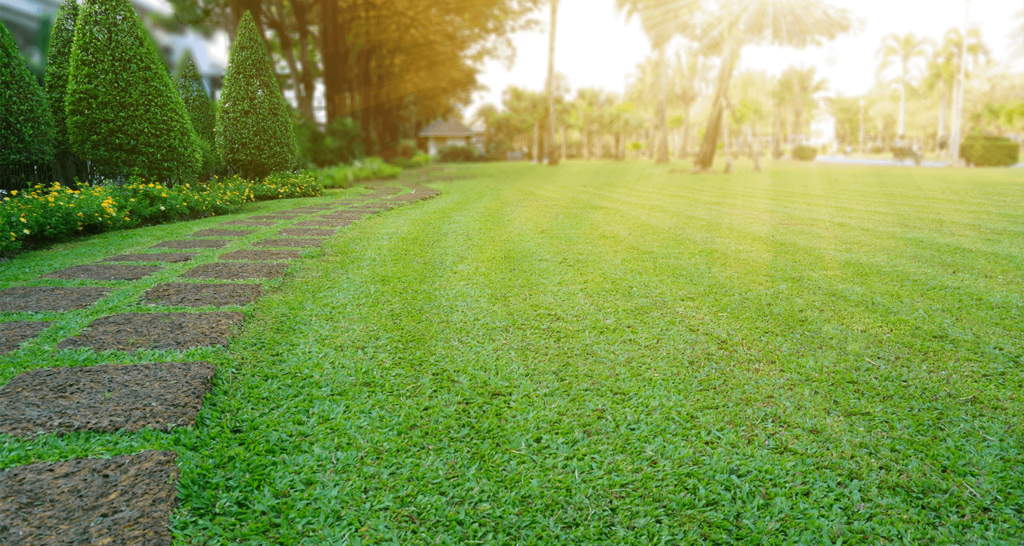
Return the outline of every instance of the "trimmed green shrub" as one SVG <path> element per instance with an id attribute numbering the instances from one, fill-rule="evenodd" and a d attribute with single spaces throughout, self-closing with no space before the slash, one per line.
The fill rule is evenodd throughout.
<path id="1" fill-rule="evenodd" d="M 23 186 L 21 176 L 26 170 L 31 171 L 34 165 L 53 161 L 53 119 L 42 89 L 36 79 L 28 69 L 11 35 L 4 25 L 0 23 L 0 186 L 13 190 Z"/>
<path id="2" fill-rule="evenodd" d="M 421 151 L 417 151 L 411 158 L 399 157 L 394 158 L 390 163 L 403 169 L 414 169 L 419 168 L 428 164 L 431 162 L 430 156 Z"/>
<path id="3" fill-rule="evenodd" d="M 466 145 L 449 145 L 440 148 L 437 153 L 437 157 L 438 161 L 448 163 L 477 161 L 478 157 L 478 152 L 474 147 Z"/>
<path id="4" fill-rule="evenodd" d="M 340 166 L 322 169 L 314 172 L 319 183 L 325 187 L 345 188 L 350 186 L 357 181 L 387 179 L 397 178 L 404 170 L 400 167 L 388 164 L 378 157 L 372 157 L 362 160 L 356 160 L 349 166 Z"/>
<path id="5" fill-rule="evenodd" d="M 194 180 L 200 165 L 198 138 L 193 130 L 183 103 L 161 59 L 131 4 L 126 0 L 90 0 L 80 8 L 76 29 L 66 101 L 69 135 L 73 149 L 81 159 L 91 161 L 97 175 L 118 179 L 134 175 L 153 180 L 182 182 Z"/>
<path id="6" fill-rule="evenodd" d="M 76 1 L 64 1 L 59 7 L 51 36 L 44 79 L 47 98 L 51 109 L 54 126 L 54 152 L 58 154 L 71 152 L 66 113 L 66 96 L 75 31 L 75 27 L 79 11 Z"/>
<path id="7" fill-rule="evenodd" d="M 312 174 L 304 172 L 296 173 L 283 172 L 269 174 L 262 182 L 250 184 L 249 190 L 254 199 L 258 201 L 262 200 L 291 198 L 314 197 L 321 196 L 324 188 Z"/>
<path id="8" fill-rule="evenodd" d="M 287 171 L 297 167 L 298 153 L 295 136 L 292 131 L 288 108 L 272 69 L 267 52 L 250 13 L 246 12 L 241 19 L 231 51 L 229 63 L 220 99 L 221 104 L 216 126 L 216 143 L 226 167 L 248 179 L 261 179 L 274 172 Z"/>
<path id="9" fill-rule="evenodd" d="M 997 166 L 1002 167 L 1015 165 L 1019 160 L 1019 145 L 1006 137 L 973 134 L 966 137 L 961 145 L 960 151 L 961 155 L 968 164 L 981 167 L 990 166 Z"/>
<path id="10" fill-rule="evenodd" d="M 180 62 L 181 66 L 180 75 L 177 79 L 177 86 L 178 92 L 183 102 L 191 124 L 197 135 L 201 159 L 200 174 L 205 177 L 218 169 L 220 163 L 218 154 L 216 150 L 215 129 L 216 118 L 213 103 L 207 94 L 202 80 L 190 54 L 185 53 Z"/>
<path id="11" fill-rule="evenodd" d="M 363 155 L 362 138 L 362 133 L 358 126 L 349 118 L 336 118 L 332 123 L 328 125 L 326 133 L 320 130 L 314 121 L 303 119 L 295 119 L 294 124 L 294 131 L 298 145 L 300 159 L 307 166 L 327 167 L 355 160 Z"/>
<path id="12" fill-rule="evenodd" d="M 813 161 L 816 157 L 818 153 L 818 149 L 812 146 L 800 145 L 793 148 L 792 155 L 793 159 L 800 161 Z"/>

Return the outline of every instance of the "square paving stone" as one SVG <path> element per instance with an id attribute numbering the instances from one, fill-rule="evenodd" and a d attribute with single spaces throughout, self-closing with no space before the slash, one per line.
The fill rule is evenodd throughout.
<path id="1" fill-rule="evenodd" d="M 283 221 L 292 219 L 299 214 L 295 214 L 293 215 L 263 215 L 253 216 L 249 218 L 253 220 L 264 221 Z"/>
<path id="2" fill-rule="evenodd" d="M 11 546 L 76 546 L 83 545 L 124 546 L 171 546 L 172 536 L 169 528 L 170 516 L 176 506 L 176 486 L 180 472 L 174 461 L 177 455 L 169 451 L 144 451 L 138 454 L 117 456 L 107 459 L 81 459 L 52 463 L 45 462 L 14 467 L 0 472 L 0 544 Z"/>
<path id="3" fill-rule="evenodd" d="M 189 240 L 179 240 L 165 241 L 150 248 L 159 249 L 220 249 L 227 245 L 230 241 L 225 239 L 193 239 Z"/>
<path id="4" fill-rule="evenodd" d="M 301 252 L 296 250 L 240 250 L 220 255 L 219 259 L 227 261 L 241 261 L 256 262 L 283 261 L 301 258 Z"/>
<path id="5" fill-rule="evenodd" d="M 37 336 L 52 324 L 51 322 L 23 322 L 14 322 L 0 323 L 0 354 L 6 354 L 15 351 L 21 343 Z"/>
<path id="6" fill-rule="evenodd" d="M 294 226 L 303 228 L 314 227 L 332 227 L 337 228 L 349 226 L 359 218 L 346 217 L 348 218 L 323 218 L 315 220 L 302 221 L 294 224 Z"/>
<path id="7" fill-rule="evenodd" d="M 276 239 L 266 239 L 254 242 L 251 246 L 262 248 L 300 248 L 319 247 L 322 242 L 320 239 L 302 238 L 280 238 Z"/>
<path id="8" fill-rule="evenodd" d="M 43 275 L 39 278 L 70 280 L 96 280 L 105 281 L 128 280 L 137 280 L 162 270 L 163 268 L 155 266 L 103 264 L 89 264 L 87 265 L 75 266 Z"/>
<path id="9" fill-rule="evenodd" d="M 131 352 L 141 349 L 172 350 L 184 350 L 196 347 L 227 346 L 232 328 L 240 324 L 245 317 L 242 313 L 230 312 L 189 313 L 129 313 L 106 316 L 93 321 L 87 329 L 79 335 L 64 340 L 58 345 L 59 349 L 91 348 L 97 351 L 116 350 Z"/>
<path id="10" fill-rule="evenodd" d="M 193 232 L 190 236 L 193 237 L 242 237 L 250 235 L 256 232 L 255 230 L 243 230 L 221 229 L 204 229 Z"/>
<path id="11" fill-rule="evenodd" d="M 225 226 L 233 226 L 256 227 L 272 227 L 278 223 L 274 221 L 265 221 L 243 220 L 235 220 L 226 222 L 218 225 Z"/>
<path id="12" fill-rule="evenodd" d="M 261 285 L 255 284 L 206 284 L 184 283 L 161 283 L 147 290 L 142 296 L 142 301 L 151 305 L 197 307 L 208 306 L 222 307 L 230 305 L 245 306 L 255 301 L 264 295 L 264 291 Z"/>
<path id="13" fill-rule="evenodd" d="M 204 397 L 210 390 L 216 367 L 204 362 L 184 363 L 173 362 L 130 365 L 114 365 L 30 370 L 15 377 L 0 389 L 0 433 L 21 436 L 79 431 L 114 432 L 124 429 L 132 433 L 149 427 L 164 431 L 179 427 L 194 425 Z"/>
<path id="14" fill-rule="evenodd" d="M 201 265 L 184 273 L 181 277 L 204 279 L 233 280 L 275 278 L 284 276 L 288 266 L 287 264 L 254 263 L 236 262 L 232 263 L 226 262 L 216 262 Z"/>
<path id="15" fill-rule="evenodd" d="M 139 253 L 137 254 L 124 254 L 106 258 L 101 262 L 149 262 L 172 263 L 186 263 L 198 255 L 194 253 Z"/>
<path id="16" fill-rule="evenodd" d="M 337 233 L 337 230 L 331 229 L 299 228 L 291 228 L 287 229 L 282 229 L 277 233 L 280 235 L 290 237 L 328 237 Z"/>
<path id="17" fill-rule="evenodd" d="M 92 305 L 109 294 L 110 288 L 94 287 L 61 287 L 40 286 L 36 287 L 13 287 L 0 291 L 0 311 L 15 312 L 41 312 L 52 311 L 59 312 L 86 308 Z"/>

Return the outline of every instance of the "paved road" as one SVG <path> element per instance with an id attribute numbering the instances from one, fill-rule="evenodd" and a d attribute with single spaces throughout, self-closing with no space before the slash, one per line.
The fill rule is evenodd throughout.
<path id="1" fill-rule="evenodd" d="M 816 162 L 841 164 L 862 165 L 899 166 L 915 167 L 914 161 L 908 160 L 899 161 L 889 158 L 868 159 L 866 158 L 854 158 L 843 156 L 817 156 Z M 920 166 L 930 168 L 945 168 L 947 163 L 938 161 L 922 161 Z M 1011 168 L 1024 168 L 1024 163 L 1018 163 Z"/>

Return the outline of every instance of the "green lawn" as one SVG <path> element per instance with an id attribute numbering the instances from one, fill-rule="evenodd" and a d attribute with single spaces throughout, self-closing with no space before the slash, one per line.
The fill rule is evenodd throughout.
<path id="1" fill-rule="evenodd" d="M 433 184 L 443 195 L 356 223 L 298 263 L 267 297 L 246 309 L 247 324 L 228 350 L 126 354 L 53 353 L 55 344 L 101 314 L 127 309 L 144 288 L 173 276 L 170 272 L 123 287 L 92 309 L 74 313 L 20 352 L 0 359 L 0 382 L 40 366 L 206 359 L 220 367 L 196 429 L 115 435 L 82 433 L 0 442 L 0 468 L 37 461 L 173 448 L 182 471 L 174 530 L 180 544 L 678 544 L 703 543 L 904 544 L 1020 544 L 1024 523 L 1024 171 L 846 167 L 777 163 L 762 174 L 678 175 L 645 162 L 568 162 L 556 169 L 528 164 L 470 165 L 454 170 L 476 178 Z M 26 284 L 47 271 L 137 249 L 220 221 L 212 220 L 109 234 L 20 256 L 0 266 L 0 287 Z M 316 200 L 261 205 L 263 211 Z"/>

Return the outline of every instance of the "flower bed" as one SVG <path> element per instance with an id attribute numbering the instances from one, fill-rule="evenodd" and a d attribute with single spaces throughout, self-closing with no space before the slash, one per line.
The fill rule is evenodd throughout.
<path id="1" fill-rule="evenodd" d="M 229 213 L 239 210 L 245 202 L 285 198 L 312 197 L 322 195 L 322 188 L 310 174 L 281 173 L 269 176 L 264 182 L 251 182 L 235 176 L 227 179 L 215 179 L 205 184 L 168 186 L 134 178 L 124 185 L 83 185 L 75 189 L 56 183 L 48 187 L 37 185 L 29 191 L 20 192 L 14 191 L 0 202 L 0 254 L 6 254 L 23 248 L 66 239 L 80 235 Z"/>

